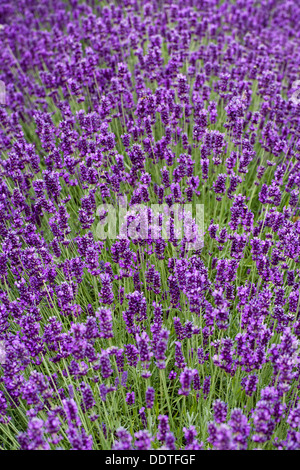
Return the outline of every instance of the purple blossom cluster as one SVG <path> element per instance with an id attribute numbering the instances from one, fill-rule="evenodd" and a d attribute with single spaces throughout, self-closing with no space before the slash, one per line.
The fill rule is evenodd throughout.
<path id="1" fill-rule="evenodd" d="M 293 87 L 298 77 L 300 61 L 299 6 L 297 1 L 270 0 L 206 1 L 193 0 L 108 2 L 47 0 L 11 0 L 0 5 L 1 83 L 5 85 L 5 103 L 0 106 L 0 423 L 1 447 L 29 450 L 90 449 L 138 450 L 161 449 L 214 450 L 300 449 L 300 340 L 300 205 L 300 103 Z M 190 236 L 178 237 L 174 205 L 204 205 L 204 243 L 189 250 Z M 116 238 L 101 237 L 110 215 L 127 200 L 129 207 Z M 187 230 L 195 238 L 196 219 L 191 212 Z M 156 215 L 154 205 L 165 206 L 164 214 Z"/>

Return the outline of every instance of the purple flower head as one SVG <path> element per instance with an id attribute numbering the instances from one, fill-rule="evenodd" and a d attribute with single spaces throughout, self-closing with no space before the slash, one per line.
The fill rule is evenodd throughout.
<path id="1" fill-rule="evenodd" d="M 227 413 L 227 404 L 218 399 L 219 400 L 215 400 L 213 404 L 214 415 L 214 419 L 216 423 L 223 423 L 226 421 Z"/>
<path id="2" fill-rule="evenodd" d="M 131 440 L 132 442 L 132 436 L 122 427 L 116 431 L 116 436 L 117 440 L 115 442 L 113 446 L 113 450 L 128 450 L 132 449 Z"/>
<path id="3" fill-rule="evenodd" d="M 180 375 L 179 379 L 181 386 L 181 387 L 178 392 L 181 395 L 188 396 L 190 392 L 191 384 L 194 376 L 194 372 L 192 369 L 186 368 L 185 368 L 183 372 Z"/>
<path id="4" fill-rule="evenodd" d="M 109 308 L 99 308 L 96 312 L 96 316 L 99 320 L 99 324 L 100 336 L 103 338 L 113 338 L 113 331 L 112 314 Z"/>
<path id="5" fill-rule="evenodd" d="M 149 410 L 150 409 L 153 407 L 155 395 L 155 391 L 154 388 L 150 387 L 148 387 L 146 391 L 146 406 Z"/>

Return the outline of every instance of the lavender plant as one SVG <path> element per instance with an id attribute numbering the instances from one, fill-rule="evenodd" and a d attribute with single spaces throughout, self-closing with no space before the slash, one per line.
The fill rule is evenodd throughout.
<path id="1" fill-rule="evenodd" d="M 299 81 L 300 49 L 299 21 L 300 5 L 296 0 L 188 0 L 144 1 L 10 0 L 0 5 L 1 69 L 0 148 L 0 443 L 1 449 L 45 450 L 64 449 L 170 449 L 209 450 L 300 449 L 299 294 L 300 227 L 299 206 L 300 168 L 300 105 L 294 85 Z M 204 205 L 204 237 L 202 246 L 189 250 L 189 237 L 177 237 L 174 205 Z M 121 230 L 115 237 L 104 237 L 107 217 L 113 214 Z M 164 205 L 166 213 L 156 216 L 153 204 Z M 116 209 L 129 205 L 124 221 Z M 193 234 L 193 213 L 188 230 Z M 139 216 L 133 208 L 142 206 Z"/>

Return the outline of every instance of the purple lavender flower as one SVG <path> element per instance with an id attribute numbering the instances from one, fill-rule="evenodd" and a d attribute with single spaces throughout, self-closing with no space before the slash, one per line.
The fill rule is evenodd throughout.
<path id="1" fill-rule="evenodd" d="M 179 394 L 187 396 L 189 395 L 190 391 L 191 384 L 194 376 L 194 372 L 192 369 L 186 368 L 185 368 L 183 372 L 180 375 L 179 380 L 181 384 L 181 387 L 178 392 Z"/>
<path id="2" fill-rule="evenodd" d="M 154 401 L 155 395 L 155 391 L 153 387 L 148 387 L 146 391 L 146 407 L 149 409 L 153 408 Z"/>

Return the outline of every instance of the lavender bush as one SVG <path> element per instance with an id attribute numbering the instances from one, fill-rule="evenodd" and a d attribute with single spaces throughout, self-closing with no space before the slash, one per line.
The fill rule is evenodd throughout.
<path id="1" fill-rule="evenodd" d="M 176 449 L 205 450 L 300 449 L 299 341 L 300 235 L 299 198 L 300 176 L 300 100 L 298 96 L 300 56 L 300 6 L 298 0 L 203 0 L 143 1 L 11 0 L 0 5 L 1 72 L 0 143 L 1 148 L 0 189 L 0 437 L 1 449 Z M 141 234 L 143 218 L 154 217 L 150 205 L 159 204 L 168 207 L 169 237 L 149 229 L 144 237 L 99 238 L 99 227 L 105 228 L 108 212 L 118 208 L 126 197 L 129 212 L 137 204 L 144 206 L 141 217 L 131 211 L 127 218 Z M 200 249 L 187 249 L 188 237 L 176 237 L 174 204 L 204 205 L 204 239 Z"/>

